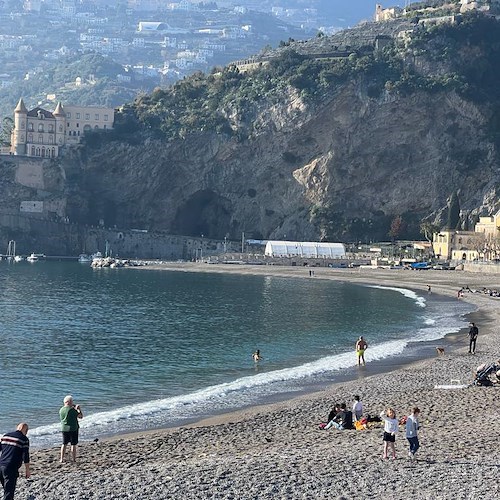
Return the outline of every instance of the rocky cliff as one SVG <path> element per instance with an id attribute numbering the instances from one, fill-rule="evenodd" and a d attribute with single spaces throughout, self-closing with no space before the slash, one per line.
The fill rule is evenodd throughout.
<path id="1" fill-rule="evenodd" d="M 498 124 L 499 100 L 490 87 L 496 75 L 490 60 L 498 56 L 500 33 L 496 20 L 472 19 L 473 28 L 450 27 L 427 29 L 413 23 L 413 44 L 402 46 L 398 36 L 401 24 L 393 31 L 389 58 L 376 50 L 377 32 L 373 25 L 359 28 L 359 53 L 349 32 L 349 57 L 333 52 L 346 50 L 338 36 L 327 50 L 299 63 L 305 79 L 321 64 L 321 77 L 327 65 L 351 64 L 356 70 L 328 85 L 313 93 L 304 91 L 304 85 L 293 84 L 279 85 L 279 99 L 259 95 L 241 105 L 236 96 L 220 104 L 231 133 L 216 126 L 196 126 L 196 112 L 189 132 L 174 136 L 152 130 L 151 121 L 139 119 L 142 103 L 138 101 L 132 111 L 138 124 L 136 131 L 93 138 L 59 158 L 53 166 L 65 172 L 66 216 L 81 224 L 97 224 L 101 219 L 106 227 L 135 228 L 214 238 L 239 238 L 242 232 L 253 238 L 362 241 L 369 239 L 386 239 L 392 219 L 401 215 L 406 229 L 401 236 L 418 238 L 421 221 L 443 222 L 448 196 L 458 191 L 464 222 L 500 208 L 498 193 L 500 188 Z M 272 81 L 267 69 L 237 77 L 242 81 Z M 308 50 L 303 43 L 287 47 L 295 53 Z M 164 107 L 164 117 L 175 112 Z M 373 53 L 365 50 L 371 39 Z M 310 41 L 314 47 L 324 40 Z M 154 102 L 157 114 L 160 100 Z"/>

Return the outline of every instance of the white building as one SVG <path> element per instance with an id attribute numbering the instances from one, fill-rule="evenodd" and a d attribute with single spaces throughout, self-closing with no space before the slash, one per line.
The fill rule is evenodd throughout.
<path id="1" fill-rule="evenodd" d="M 345 258 L 346 254 L 345 248 L 342 243 L 303 242 L 292 241 L 268 241 L 265 248 L 265 255 L 273 257 L 294 257 L 317 258 L 328 258 L 332 259 L 339 258 Z"/>

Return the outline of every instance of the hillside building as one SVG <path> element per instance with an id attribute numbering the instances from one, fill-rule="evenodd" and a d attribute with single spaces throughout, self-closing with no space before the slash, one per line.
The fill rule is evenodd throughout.
<path id="1" fill-rule="evenodd" d="M 64 146 L 78 144 L 86 131 L 93 130 L 104 130 L 113 128 L 114 118 L 114 108 L 100 107 L 64 106 L 59 102 L 53 112 L 37 107 L 28 111 L 21 97 L 14 112 L 14 125 L 11 135 L 11 145 L 10 154 L 34 157 L 57 157 Z"/>
<path id="2" fill-rule="evenodd" d="M 480 217 L 480 218 L 473 231 L 443 230 L 433 235 L 433 251 L 436 256 L 444 260 L 455 260 L 470 261 L 482 258 L 496 258 L 500 250 L 500 211 L 492 216 Z"/>

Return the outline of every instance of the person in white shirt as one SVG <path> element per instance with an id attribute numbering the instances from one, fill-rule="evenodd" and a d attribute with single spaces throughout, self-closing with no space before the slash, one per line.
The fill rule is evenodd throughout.
<path id="1" fill-rule="evenodd" d="M 355 395 L 354 397 L 354 401 L 352 409 L 353 417 L 354 417 L 354 421 L 358 421 L 362 418 L 363 412 L 363 406 L 360 400 L 360 396 L 359 395 Z"/>
<path id="2" fill-rule="evenodd" d="M 394 461 L 396 459 L 395 446 L 395 436 L 398 429 L 398 421 L 394 409 L 389 408 L 385 411 L 387 412 L 383 412 L 379 415 L 384 422 L 384 429 L 383 442 L 384 440 L 383 458 L 387 460 L 389 449 L 392 453 L 392 457 Z"/>
<path id="3" fill-rule="evenodd" d="M 417 432 L 419 428 L 419 423 L 418 418 L 420 414 L 420 409 L 417 407 L 413 407 L 411 414 L 407 417 L 406 424 L 406 437 L 409 443 L 409 457 L 413 460 L 417 451 L 420 448 Z"/>

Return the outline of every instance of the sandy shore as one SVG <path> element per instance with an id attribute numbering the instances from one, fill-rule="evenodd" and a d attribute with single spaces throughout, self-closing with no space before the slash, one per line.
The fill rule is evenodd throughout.
<path id="1" fill-rule="evenodd" d="M 469 355 L 467 338 L 463 338 L 463 347 L 448 350 L 442 357 L 431 351 L 428 359 L 391 372 L 362 377 L 356 380 L 335 384 L 326 390 L 284 402 L 229 414 L 177 429 L 151 432 L 80 445 L 78 464 L 58 464 L 58 449 L 34 450 L 32 454 L 32 480 L 19 479 L 16 498 L 23 499 L 248 499 L 276 498 L 281 499 L 495 499 L 500 497 L 500 387 L 469 387 L 457 390 L 434 389 L 436 384 L 449 384 L 452 379 L 471 383 L 473 370 L 480 364 L 500 359 L 500 300 L 481 294 L 466 294 L 464 298 L 479 307 L 474 315 L 480 329 L 476 356 Z M 317 268 L 315 278 L 309 278 L 307 269 L 274 267 L 173 264 L 161 267 L 180 271 L 225 272 L 295 276 L 307 279 L 329 279 L 407 287 L 424 291 L 430 283 L 433 293 L 455 296 L 461 286 L 500 288 L 500 276 L 472 274 L 461 271 L 336 270 Z M 405 415 L 415 403 L 422 411 L 421 448 L 414 463 L 407 458 L 407 444 L 402 427 L 396 441 L 397 461 L 382 460 L 382 428 L 378 425 L 366 431 L 320 431 L 318 424 L 324 421 L 334 401 L 351 403 L 353 394 L 360 394 L 368 414 L 376 415 L 389 405 L 395 408 L 398 416 Z"/>

